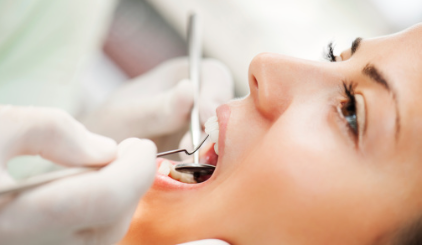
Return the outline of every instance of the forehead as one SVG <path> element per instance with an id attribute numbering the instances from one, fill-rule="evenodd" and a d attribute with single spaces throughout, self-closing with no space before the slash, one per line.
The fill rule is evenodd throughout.
<path id="1" fill-rule="evenodd" d="M 385 66 L 391 66 L 409 71 L 416 68 L 420 70 L 422 63 L 422 24 L 420 24 L 407 29 L 401 32 L 387 36 L 371 39 L 365 39 L 362 43 L 361 48 L 364 49 L 366 54 L 372 56 L 373 60 Z"/>
<path id="2" fill-rule="evenodd" d="M 383 164 L 392 176 L 397 178 L 398 183 L 403 185 L 400 192 L 408 191 L 408 199 L 407 204 L 410 206 L 417 206 L 417 212 L 422 208 L 422 25 L 417 25 L 399 33 L 383 37 L 371 39 L 364 39 L 355 55 L 358 62 L 352 65 L 359 64 L 360 70 L 368 63 L 374 64 L 396 92 L 396 96 L 400 118 L 400 136 L 398 141 L 392 145 L 393 149 L 375 161 Z M 383 101 L 378 97 L 371 106 L 376 110 L 386 110 L 385 106 L 388 102 Z M 376 124 L 380 125 L 384 122 L 380 118 Z M 387 144 L 380 141 L 376 147 Z"/>
<path id="3" fill-rule="evenodd" d="M 396 92 L 397 99 L 406 104 L 407 99 L 415 100 L 418 95 L 422 95 L 422 24 L 407 29 L 401 32 L 392 35 L 371 39 L 364 39 L 359 47 L 359 49 L 356 53 L 362 63 L 370 63 L 375 65 L 389 82 Z M 407 107 L 401 110 L 409 109 Z"/>
<path id="4" fill-rule="evenodd" d="M 396 98 L 397 98 L 401 124 L 401 130 L 400 145 L 396 146 L 399 154 L 405 154 L 418 160 L 422 160 L 422 68 L 422 25 L 419 24 L 403 31 L 399 33 L 379 38 L 363 40 L 359 52 L 362 52 L 365 62 L 369 62 L 375 64 L 390 83 L 396 92 Z"/>
<path id="5" fill-rule="evenodd" d="M 403 94 L 408 95 L 408 93 L 422 88 L 422 25 L 417 25 L 398 33 L 383 37 L 371 39 L 364 39 L 361 44 L 358 52 L 362 62 L 372 63 L 376 65 L 392 85 L 398 91 L 397 96 L 403 99 Z"/>

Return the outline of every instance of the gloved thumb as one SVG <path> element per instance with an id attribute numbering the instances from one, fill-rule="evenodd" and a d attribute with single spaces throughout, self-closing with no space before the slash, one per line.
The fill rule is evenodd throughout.
<path id="1" fill-rule="evenodd" d="M 183 125 L 189 121 L 190 114 L 193 103 L 193 85 L 191 81 L 187 79 L 183 79 L 173 88 L 170 103 L 168 106 L 172 114 L 171 118 L 173 122 L 177 125 Z"/>
<path id="2" fill-rule="evenodd" d="M 201 123 L 204 124 L 210 117 L 215 115 L 215 111 L 218 106 L 228 101 L 233 98 L 234 94 L 234 86 L 232 77 L 229 69 L 222 63 L 216 60 L 212 59 L 205 59 L 202 64 L 202 78 L 200 92 L 199 104 L 199 108 Z"/>
<path id="3" fill-rule="evenodd" d="M 152 184 L 154 180 L 157 167 L 156 166 L 156 157 L 157 149 L 154 143 L 147 139 L 130 138 L 121 142 L 118 147 L 117 159 L 113 163 L 102 169 L 100 176 L 104 183 L 104 185 L 111 182 L 116 182 L 113 187 L 117 189 L 125 190 L 129 188 L 137 190 L 136 194 L 140 196 L 146 192 Z"/>
<path id="4" fill-rule="evenodd" d="M 4 163 L 15 156 L 22 155 L 39 155 L 58 164 L 73 166 L 80 166 L 87 165 L 91 166 L 108 164 L 116 157 L 117 146 L 114 140 L 90 132 L 80 123 L 63 111 L 55 109 L 27 107 L 4 106 L 0 108 L 0 126 L 2 138 L 0 142 L 0 155 Z"/>

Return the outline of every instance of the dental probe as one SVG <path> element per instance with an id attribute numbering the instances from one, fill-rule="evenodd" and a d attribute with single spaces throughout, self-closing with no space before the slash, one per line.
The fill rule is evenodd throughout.
<path id="1" fill-rule="evenodd" d="M 80 168 L 70 168 L 58 171 L 56 171 L 36 176 L 19 182 L 8 187 L 0 188 L 0 196 L 3 195 L 15 193 L 44 184 L 48 183 L 52 181 L 57 180 L 68 177 L 82 174 L 99 170 L 103 167 L 82 167 Z M 160 157 L 172 154 L 181 152 L 185 152 L 187 155 L 191 155 L 197 152 L 210 135 L 207 135 L 204 139 L 198 146 L 198 147 L 191 152 L 189 152 L 185 149 L 179 149 L 158 153 L 156 157 Z M 182 165 L 196 165 L 196 175 L 212 174 L 211 169 L 215 168 L 214 166 L 206 164 L 200 164 L 204 170 L 201 172 L 201 166 L 199 166 L 195 163 L 191 163 Z M 185 171 L 182 170 L 179 172 L 192 173 L 191 171 Z M 177 171 L 177 164 L 176 169 Z"/>
<path id="2" fill-rule="evenodd" d="M 201 42 L 200 40 L 201 36 L 198 16 L 194 12 L 189 16 L 188 29 L 188 42 L 189 64 L 189 74 L 190 80 L 193 84 L 194 96 L 193 105 L 190 118 L 191 118 L 190 130 L 193 148 L 195 148 L 199 144 L 201 133 L 201 126 L 200 122 L 198 105 L 199 97 L 200 81 L 201 59 Z M 199 153 L 195 152 L 193 158 L 195 163 L 199 163 Z"/>

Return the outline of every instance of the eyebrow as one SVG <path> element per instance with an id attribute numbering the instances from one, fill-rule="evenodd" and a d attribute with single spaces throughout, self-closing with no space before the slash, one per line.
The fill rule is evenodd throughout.
<path id="1" fill-rule="evenodd" d="M 398 108 L 397 95 L 396 91 L 392 88 L 390 83 L 388 81 L 382 74 L 373 64 L 369 63 L 362 69 L 362 73 L 366 76 L 368 76 L 371 80 L 372 81 L 383 86 L 387 91 L 393 95 L 393 99 L 395 104 L 396 117 L 395 122 L 395 138 L 397 142 L 399 136 L 401 123 L 400 122 L 400 116 Z M 351 48 L 351 56 L 355 53 L 356 53 L 358 49 L 360 46 L 362 39 L 361 37 L 357 37 L 352 43 Z"/>
<path id="2" fill-rule="evenodd" d="M 373 64 L 369 63 L 362 69 L 362 73 L 367 76 L 374 82 L 384 87 L 387 91 L 393 95 L 393 99 L 395 104 L 396 117 L 395 122 L 395 130 L 396 128 L 395 136 L 397 142 L 397 138 L 398 140 L 400 129 L 400 116 L 398 108 L 397 98 L 397 94 L 395 90 L 391 88 L 390 84 L 386 78 L 385 80 L 385 78 Z"/>
<path id="3" fill-rule="evenodd" d="M 357 37 L 352 43 L 351 48 L 351 55 L 352 55 L 356 52 L 359 47 L 362 40 L 362 38 L 361 37 Z"/>
<path id="4" fill-rule="evenodd" d="M 362 69 L 362 73 L 370 78 L 375 82 L 376 82 L 384 87 L 390 92 L 392 92 L 390 88 L 390 83 L 388 82 L 374 65 L 370 63 L 369 63 Z M 393 94 L 395 94 L 394 92 Z"/>

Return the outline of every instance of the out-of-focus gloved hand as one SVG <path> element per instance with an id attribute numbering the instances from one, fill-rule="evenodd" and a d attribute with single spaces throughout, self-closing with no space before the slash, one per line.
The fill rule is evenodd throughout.
<path id="1" fill-rule="evenodd" d="M 187 58 L 178 58 L 165 62 L 146 74 L 134 79 L 121 87 L 99 108 L 84 118 L 82 122 L 92 131 L 111 137 L 117 141 L 130 137 L 140 137 L 153 139 L 159 146 L 159 150 L 169 149 L 177 147 L 181 138 L 188 128 L 190 120 L 190 111 L 193 104 L 193 87 L 188 78 L 189 67 Z M 202 124 L 214 113 L 217 106 L 233 98 L 233 83 L 231 74 L 224 64 L 214 59 L 204 59 L 202 63 L 200 96 L 199 103 L 199 110 Z M 160 143 L 165 143 L 165 147 Z"/>
<path id="2" fill-rule="evenodd" d="M 155 163 L 156 153 L 156 148 L 150 140 L 129 139 L 124 141 L 117 147 L 115 142 L 111 139 L 91 133 L 81 124 L 65 113 L 54 109 L 0 106 L 0 176 L 0 187 L 14 183 L 6 171 L 6 162 L 11 158 L 18 155 L 39 155 L 54 162 L 69 166 L 106 166 L 98 171 L 70 177 L 39 186 L 17 194 L 0 196 L 0 244 L 106 244 L 118 242 L 125 234 L 140 198 L 149 188 L 154 180 L 156 167 Z"/>
<path id="3" fill-rule="evenodd" d="M 200 240 L 188 242 L 180 244 L 178 245 L 230 245 L 227 242 L 219 239 L 202 239 L 204 240 Z"/>

